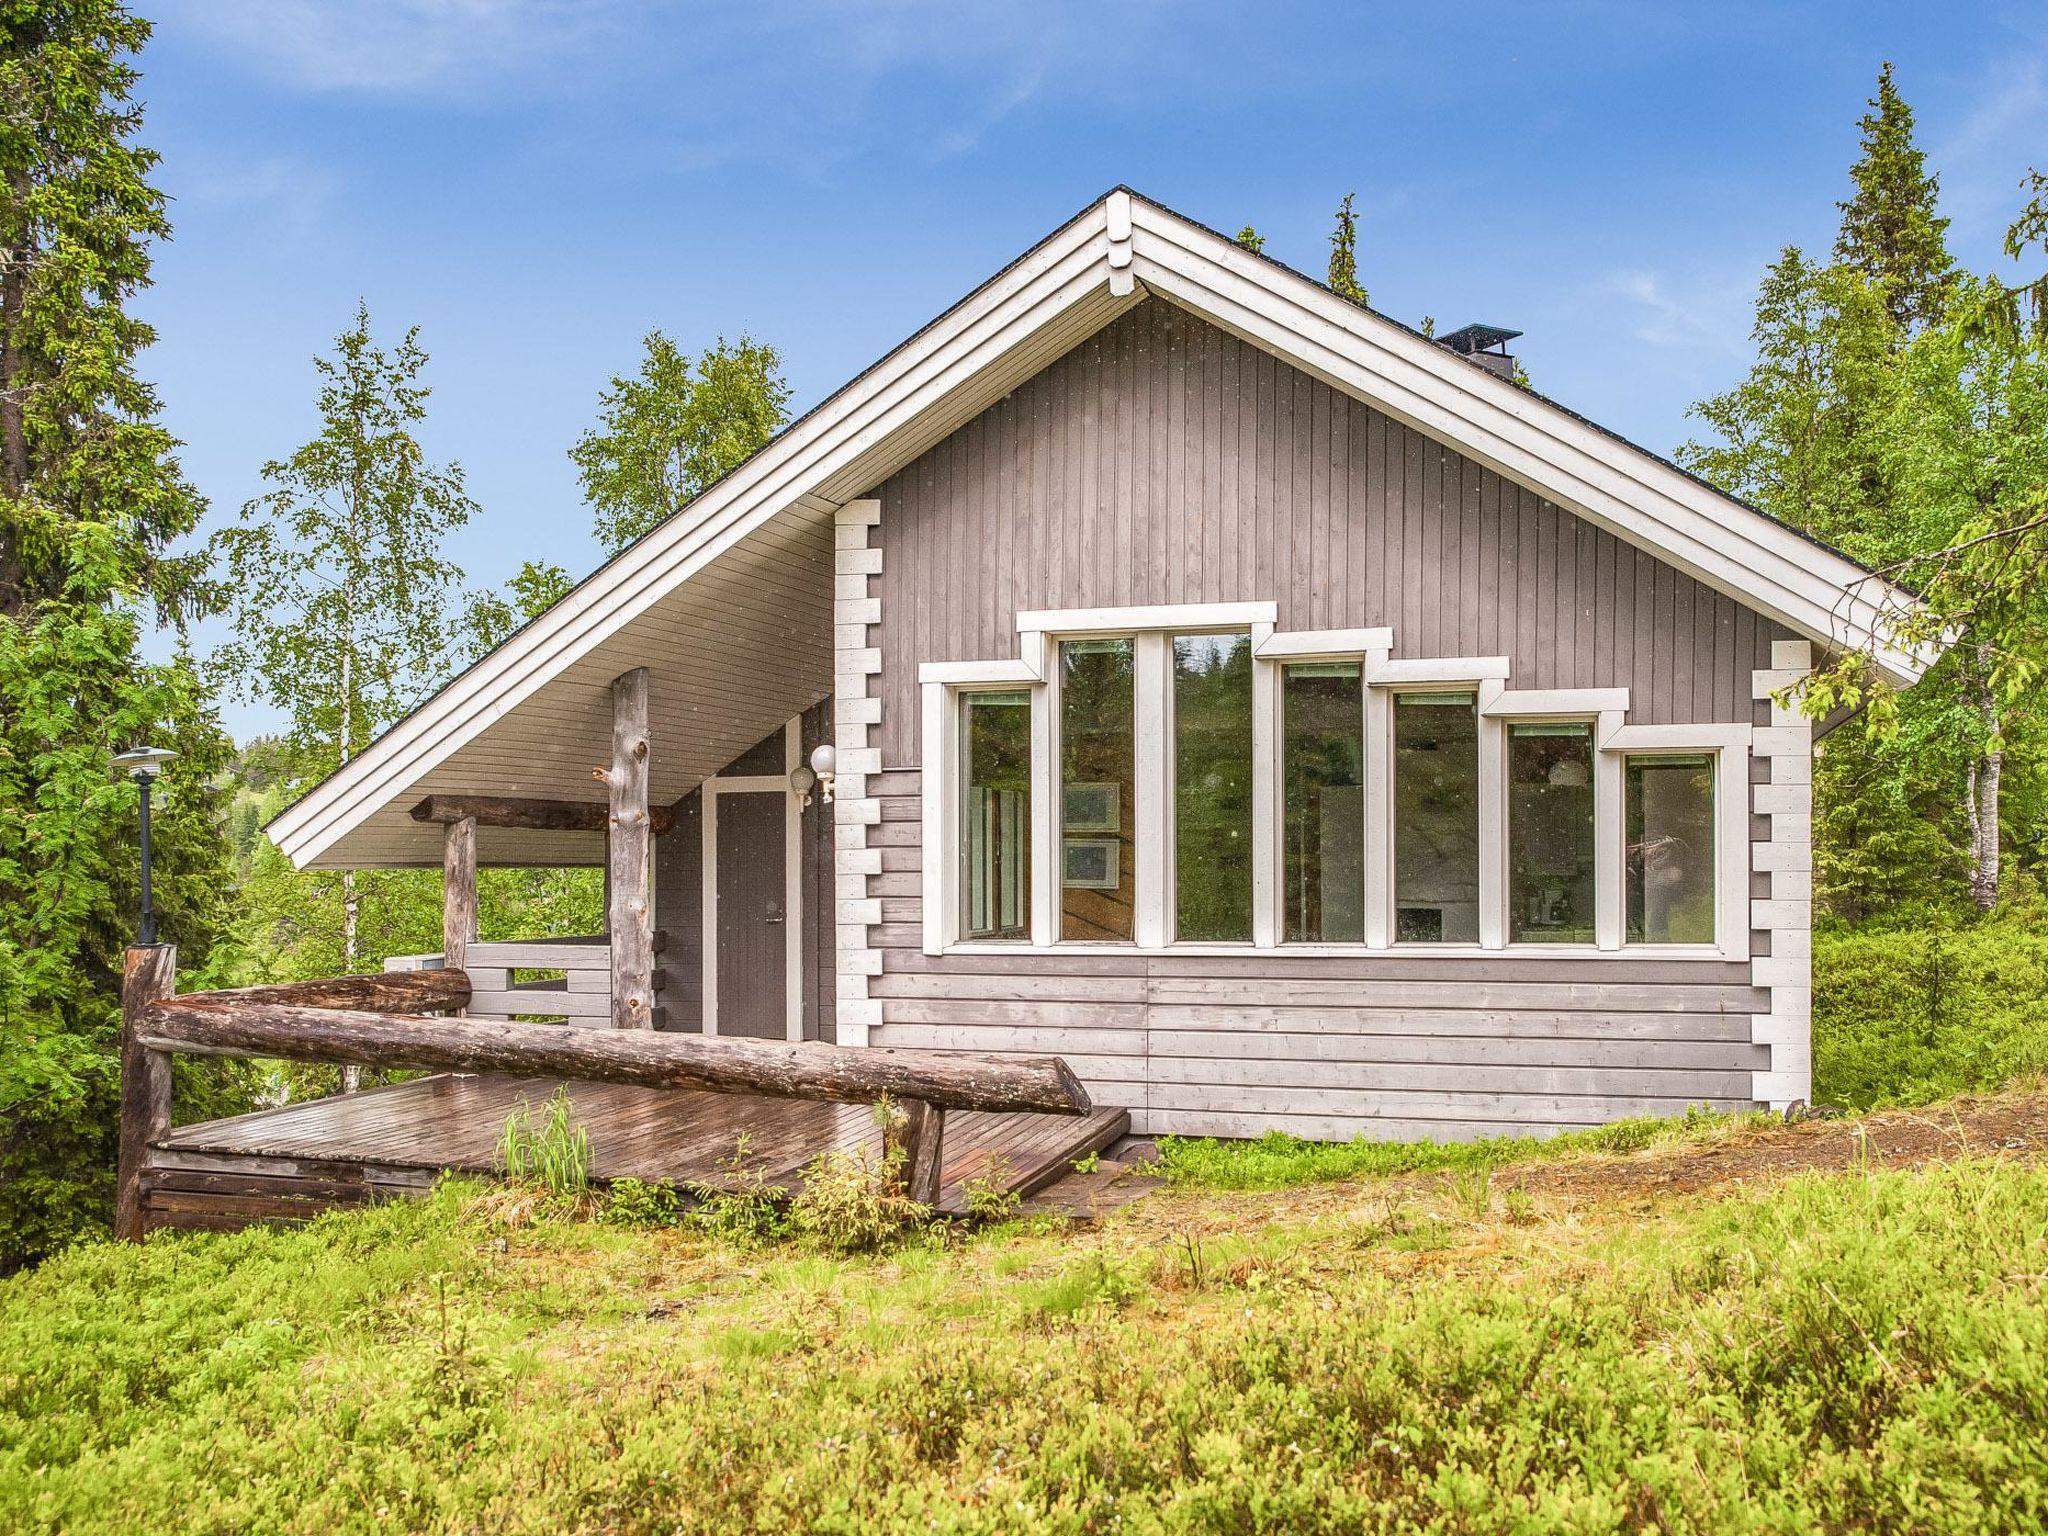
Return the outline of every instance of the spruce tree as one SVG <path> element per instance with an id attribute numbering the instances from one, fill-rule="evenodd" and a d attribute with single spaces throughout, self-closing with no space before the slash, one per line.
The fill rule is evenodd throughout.
<path id="1" fill-rule="evenodd" d="M 1328 268 L 1328 287 L 1341 297 L 1363 306 L 1369 303 L 1368 292 L 1359 282 L 1356 255 L 1356 217 L 1353 210 L 1354 194 L 1347 193 L 1339 206 L 1331 239 L 1332 248 Z"/>
<path id="2" fill-rule="evenodd" d="M 1859 121 L 1861 152 L 1850 173 L 1856 189 L 1849 199 L 1838 204 L 1842 217 L 1834 259 L 1862 272 L 1882 296 L 1887 310 L 1903 335 L 1940 320 L 1957 277 L 1946 243 L 1948 220 L 1937 213 L 1938 177 L 1926 170 L 1923 152 L 1913 143 L 1914 113 L 1895 88 L 1893 63 L 1886 61 L 1880 71 L 1877 96 L 1869 101 L 1870 110 Z"/>
<path id="3" fill-rule="evenodd" d="M 204 503 L 182 476 L 152 388 L 135 369 L 153 334 L 127 307 L 149 279 L 152 243 L 169 233 L 152 151 L 140 144 L 134 59 L 150 28 L 115 0 L 0 0 L 0 1270 L 102 1225 L 110 1208 L 118 1080 L 115 1051 L 121 950 L 134 932 L 138 880 L 135 787 L 109 777 L 108 757 L 143 740 L 181 752 L 157 785 L 153 872 L 163 937 L 178 944 L 186 983 L 206 974 L 231 880 L 219 793 L 212 785 L 230 750 L 190 660 L 149 666 L 139 652 L 145 624 L 198 611 L 206 594 L 196 565 L 173 548 L 198 522 Z M 183 1068 L 179 1080 L 185 1108 L 218 1106 L 232 1071 Z"/>

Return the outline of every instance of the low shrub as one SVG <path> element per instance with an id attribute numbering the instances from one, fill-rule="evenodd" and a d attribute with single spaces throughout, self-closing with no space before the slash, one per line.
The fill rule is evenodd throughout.
<path id="1" fill-rule="evenodd" d="M 2048 1068 L 2048 927 L 2013 915 L 1951 930 L 1821 932 L 1814 939 L 1814 1101 L 1856 1109 L 1921 1104 L 1960 1092 L 1990 1090 L 2020 1075 Z"/>
<path id="2" fill-rule="evenodd" d="M 878 1259 L 651 1262 L 644 1235 L 545 1217 L 497 1248 L 462 1190 L 278 1230 L 81 1247 L 0 1284 L 0 1529 L 25 1533 L 651 1530 L 1221 1531 L 2026 1531 L 2048 1524 L 2048 1307 L 2048 1170 L 1981 1160 L 1912 1172 L 1850 1171 L 1667 1210 L 1593 1210 L 1429 1264 L 1393 1260 L 1342 1222 L 1200 1238 L 1148 1280 L 1116 1245 L 1022 1248 L 1038 1262 L 1000 1274 L 979 1245 Z"/>

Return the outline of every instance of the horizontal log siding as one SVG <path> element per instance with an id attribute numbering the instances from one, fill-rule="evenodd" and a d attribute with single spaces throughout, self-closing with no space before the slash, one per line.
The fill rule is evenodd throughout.
<path id="1" fill-rule="evenodd" d="M 1493 1134 L 1544 1134 L 1637 1114 L 1673 1114 L 1702 1101 L 1725 1111 L 1751 1107 L 1751 1073 L 1769 1065 L 1769 1047 L 1751 1043 L 1751 1016 L 1766 1004 L 1744 964 L 1709 961 L 1298 954 L 1283 949 L 1238 955 L 1076 954 L 1039 950 L 932 957 L 922 953 L 917 894 L 919 773 L 895 769 L 869 779 L 881 798 L 884 868 L 869 884 L 882 901 L 882 973 L 872 984 L 883 1018 L 871 1044 L 1061 1055 L 1100 1103 L 1128 1108 L 1139 1131 L 1245 1136 L 1276 1128 L 1311 1137 L 1474 1137 Z"/>
<path id="2" fill-rule="evenodd" d="M 1779 627 L 1513 483 L 1156 297 L 1140 304 L 870 493 L 882 501 L 880 600 L 883 765 L 918 763 L 916 676 L 919 662 L 1015 658 L 1018 609 L 1274 599 L 1282 630 L 1392 625 L 1396 657 L 1509 655 L 1514 688 L 1628 686 L 1633 723 L 1749 721 L 1751 669 L 1767 667 Z"/>

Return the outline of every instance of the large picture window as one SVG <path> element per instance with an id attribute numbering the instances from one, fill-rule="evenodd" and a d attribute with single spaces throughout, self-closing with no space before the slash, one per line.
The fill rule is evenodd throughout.
<path id="1" fill-rule="evenodd" d="M 1625 771 L 1626 923 L 1628 941 L 1640 943 L 1709 944 L 1716 939 L 1715 759 L 1711 754 L 1629 757 Z"/>
<path id="2" fill-rule="evenodd" d="M 1179 939 L 1195 942 L 1249 942 L 1252 937 L 1252 654 L 1249 634 L 1177 636 L 1173 641 L 1174 796 L 1176 929 Z"/>
<path id="3" fill-rule="evenodd" d="M 1476 697 L 1470 691 L 1397 694 L 1394 711 L 1394 901 L 1396 942 L 1477 943 L 1479 935 L 1478 758 Z"/>
<path id="4" fill-rule="evenodd" d="M 960 809 L 963 868 L 960 883 L 962 936 L 970 939 L 1019 940 L 1030 937 L 1030 694 L 1021 691 L 971 693 L 963 696 L 961 714 L 962 801 Z"/>
<path id="5" fill-rule="evenodd" d="M 1592 943 L 1596 937 L 1594 899 L 1596 872 L 1592 729 L 1586 723 L 1536 723 L 1510 726 L 1507 741 L 1508 933 L 1509 942 Z"/>
<path id="6" fill-rule="evenodd" d="M 1283 681 L 1283 936 L 1289 942 L 1359 942 L 1363 941 L 1364 843 L 1362 664 L 1354 661 L 1296 664 L 1285 669 Z"/>
<path id="7" fill-rule="evenodd" d="M 1129 638 L 1064 641 L 1060 646 L 1060 937 L 1065 940 L 1130 941 L 1135 937 L 1135 747 L 1134 644 Z"/>

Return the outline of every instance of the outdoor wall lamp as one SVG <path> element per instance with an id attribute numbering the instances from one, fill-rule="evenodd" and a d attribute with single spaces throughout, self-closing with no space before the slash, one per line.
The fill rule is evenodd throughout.
<path id="1" fill-rule="evenodd" d="M 157 942 L 151 883 L 151 795 L 153 783 L 167 763 L 179 755 L 173 750 L 139 745 L 117 755 L 111 761 L 117 775 L 127 775 L 138 786 L 140 799 L 140 909 L 138 945 L 151 946 Z"/>
<path id="2" fill-rule="evenodd" d="M 809 768 L 814 782 L 822 786 L 822 800 L 828 804 L 833 802 L 834 796 L 836 757 L 833 745 L 829 742 L 818 745 L 810 755 Z"/>

